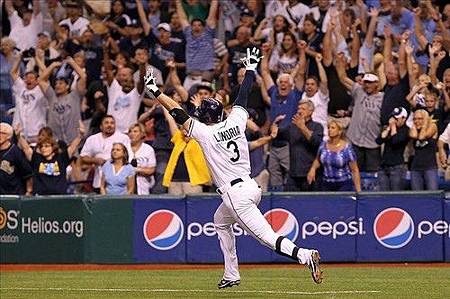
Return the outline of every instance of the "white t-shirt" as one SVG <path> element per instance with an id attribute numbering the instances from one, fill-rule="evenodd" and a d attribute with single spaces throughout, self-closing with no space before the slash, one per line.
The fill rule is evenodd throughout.
<path id="1" fill-rule="evenodd" d="M 286 9 L 288 16 L 288 20 L 295 23 L 295 25 L 296 23 L 298 28 L 302 28 L 303 26 L 305 16 L 310 13 L 310 8 L 306 5 L 300 2 L 298 3 L 292 7 L 287 7 Z"/>
<path id="2" fill-rule="evenodd" d="M 109 100 L 107 113 L 115 117 L 116 125 L 116 130 L 120 132 L 126 133 L 131 125 L 137 122 L 138 114 L 139 109 L 142 98 L 135 86 L 128 94 L 123 91 L 121 86 L 115 78 L 109 87 L 107 88 L 108 96 Z"/>
<path id="3" fill-rule="evenodd" d="M 243 108 L 239 106 L 234 106 L 231 112 L 225 121 L 209 126 L 196 120 L 192 119 L 189 126 L 188 136 L 194 138 L 200 144 L 212 175 L 213 181 L 215 185 L 221 187 L 235 179 L 244 177 L 250 175 L 250 163 L 248 142 L 245 135 L 245 132 L 248 115 L 247 111 Z"/>
<path id="4" fill-rule="evenodd" d="M 26 50 L 32 47 L 36 47 L 37 41 L 37 34 L 41 32 L 43 27 L 43 18 L 41 13 L 35 15 L 33 12 L 30 24 L 28 26 L 24 26 L 22 20 L 18 14 L 15 10 L 9 18 L 11 25 L 11 31 L 9 37 L 13 39 L 16 43 L 16 47 L 21 50 Z"/>
<path id="5" fill-rule="evenodd" d="M 73 36 L 81 36 L 88 28 L 89 22 L 90 21 L 83 17 L 79 17 L 73 24 L 70 19 L 70 18 L 65 19 L 60 22 L 59 25 L 67 25 L 69 28 L 72 37 Z"/>
<path id="6" fill-rule="evenodd" d="M 450 124 L 448 124 L 446 128 L 442 134 L 440 135 L 439 140 L 447 144 L 450 144 Z"/>
<path id="7" fill-rule="evenodd" d="M 308 97 L 305 91 L 303 94 L 301 100 L 309 100 L 313 102 L 314 106 L 314 110 L 312 116 L 312 120 L 319 123 L 323 126 L 324 135 L 324 139 L 328 137 L 328 130 L 327 126 L 328 118 L 328 104 L 330 100 L 328 93 L 327 95 L 323 94 L 319 89 L 312 97 Z"/>
<path id="8" fill-rule="evenodd" d="M 129 137 L 126 135 L 117 131 L 112 135 L 105 138 L 101 132 L 88 137 L 81 151 L 80 156 L 96 157 L 101 158 L 107 160 L 111 160 L 111 150 L 114 143 L 121 143 L 125 145 L 127 149 L 130 157 L 131 150 Z M 93 183 L 93 188 L 100 188 L 101 170 L 101 166 L 97 166 L 95 172 Z"/>
<path id="9" fill-rule="evenodd" d="M 14 93 L 16 103 L 13 124 L 14 128 L 19 123 L 23 129 L 23 133 L 27 140 L 32 140 L 37 137 L 39 130 L 43 127 L 47 125 L 47 120 L 46 120 L 48 108 L 48 103 L 39 85 L 30 90 L 26 88 L 24 81 L 20 77 L 13 83 L 13 95 Z"/>
<path id="10" fill-rule="evenodd" d="M 131 152 L 130 157 L 132 159 L 136 159 L 138 167 L 156 167 L 156 158 L 154 150 L 151 146 L 143 142 L 141 146 L 136 153 Z M 136 185 L 138 195 L 145 195 L 149 194 L 150 189 L 154 186 L 155 180 L 153 175 L 147 176 L 137 175 L 136 178 L 137 187 Z"/>

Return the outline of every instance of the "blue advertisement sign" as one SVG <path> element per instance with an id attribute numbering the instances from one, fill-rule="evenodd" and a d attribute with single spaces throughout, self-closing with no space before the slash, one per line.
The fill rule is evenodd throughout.
<path id="1" fill-rule="evenodd" d="M 316 249 L 320 251 L 322 261 L 344 262 L 345 261 L 355 261 L 356 251 L 356 236 L 364 233 L 362 220 L 355 217 L 356 213 L 356 198 L 351 194 L 342 194 L 338 195 L 317 193 L 306 196 L 297 194 L 272 195 L 272 209 L 270 214 L 266 215 L 273 227 L 275 232 L 285 236 L 302 248 Z M 285 257 L 273 253 L 272 260 L 278 262 L 285 261 L 293 261 Z"/>
<path id="2" fill-rule="evenodd" d="M 441 224 L 440 222 L 440 227 L 444 236 L 444 240 L 445 260 L 446 262 L 450 262 L 450 200 L 446 199 L 448 200 L 444 200 L 444 220 Z"/>
<path id="3" fill-rule="evenodd" d="M 134 219 L 133 222 L 133 251 L 135 262 L 170 263 L 182 263 L 186 262 L 185 224 L 186 223 L 185 198 L 177 199 L 163 198 L 161 199 L 134 199 L 133 206 Z"/>
<path id="4" fill-rule="evenodd" d="M 380 194 L 360 195 L 358 199 L 357 217 L 364 220 L 365 234 L 358 235 L 357 244 L 357 260 L 366 262 L 375 261 L 443 261 L 443 235 L 441 225 L 443 214 L 442 193 L 422 194 L 416 192 L 414 193 L 384 196 Z"/>
<path id="5" fill-rule="evenodd" d="M 222 202 L 220 196 L 205 196 L 201 197 L 187 197 L 187 219 L 186 223 L 187 255 L 187 262 L 192 263 L 223 263 L 223 257 L 218 238 L 214 225 L 214 215 L 217 209 Z M 246 232 L 236 223 L 232 226 L 236 241 L 236 245 L 239 262 L 244 263 L 271 262 L 271 250 L 261 244 Z M 259 208 L 263 214 L 270 209 L 270 196 L 262 198 Z"/>

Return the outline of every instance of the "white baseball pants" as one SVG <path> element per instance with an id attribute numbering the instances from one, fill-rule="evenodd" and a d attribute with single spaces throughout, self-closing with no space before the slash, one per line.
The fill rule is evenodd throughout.
<path id="1" fill-rule="evenodd" d="M 302 264 L 306 264 L 310 260 L 311 251 L 307 249 L 299 248 L 291 241 L 274 232 L 272 228 L 260 211 L 257 206 L 260 202 L 262 193 L 256 182 L 252 179 L 248 178 L 233 186 L 226 186 L 221 188 L 223 203 L 219 206 L 214 215 L 214 222 L 223 254 L 225 267 L 223 279 L 230 280 L 239 280 L 240 278 L 236 248 L 235 237 L 233 233 L 232 224 L 238 222 L 241 227 L 261 243 L 280 254 L 291 258 Z"/>

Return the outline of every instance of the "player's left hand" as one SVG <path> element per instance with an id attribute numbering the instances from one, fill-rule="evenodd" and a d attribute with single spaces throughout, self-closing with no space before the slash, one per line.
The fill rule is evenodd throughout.
<path id="1" fill-rule="evenodd" d="M 146 89 L 153 93 L 154 93 L 159 90 L 156 84 L 156 79 L 153 74 L 153 69 L 152 67 L 148 67 L 146 71 L 146 75 L 144 77 L 144 81 Z"/>
<path id="2" fill-rule="evenodd" d="M 247 55 L 246 57 L 241 59 L 246 69 L 247 70 L 256 71 L 256 69 L 260 60 L 265 56 L 258 56 L 260 55 L 260 51 L 258 48 L 254 47 L 253 47 L 251 51 L 248 47 L 247 50 Z"/>

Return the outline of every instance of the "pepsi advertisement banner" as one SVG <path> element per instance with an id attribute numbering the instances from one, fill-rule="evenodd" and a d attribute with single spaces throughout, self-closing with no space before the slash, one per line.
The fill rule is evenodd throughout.
<path id="1" fill-rule="evenodd" d="M 450 262 L 450 200 L 448 200 L 450 199 L 444 200 L 444 220 L 443 222 L 439 224 L 442 231 L 444 235 L 444 242 L 445 256 L 445 260 L 446 262 Z"/>
<path id="2" fill-rule="evenodd" d="M 171 263 L 186 263 L 186 257 L 185 226 L 186 221 L 185 198 L 177 199 L 163 198 L 161 199 L 134 199 L 133 206 L 134 221 L 133 228 L 133 244 L 134 258 L 136 262 Z"/>
<path id="3" fill-rule="evenodd" d="M 307 196 L 298 194 L 294 195 L 282 195 L 272 196 L 272 206 L 275 218 L 272 221 L 272 226 L 276 232 L 287 237 L 297 245 L 302 248 L 311 248 L 318 249 L 321 253 L 321 259 L 324 261 L 342 262 L 347 261 L 355 261 L 356 251 L 356 236 L 363 233 L 362 220 L 356 218 L 356 198 L 350 194 L 336 195 L 315 193 Z M 285 257 L 273 253 L 273 261 L 281 262 L 292 261 Z M 280 222 L 279 218 L 287 218 Z"/>
<path id="4" fill-rule="evenodd" d="M 443 206 L 441 193 L 423 195 L 415 193 L 384 196 L 375 194 L 359 195 L 358 200 L 357 217 L 364 220 L 364 234 L 359 234 L 357 241 L 357 261 L 369 262 L 376 261 L 443 261 L 443 253 L 444 232 L 442 228 Z"/>
<path id="5" fill-rule="evenodd" d="M 222 202 L 219 196 L 208 196 L 203 197 L 187 197 L 187 227 L 186 231 L 187 245 L 187 262 L 192 263 L 223 263 L 223 257 L 218 238 L 214 225 L 214 215 L 217 209 Z M 267 262 L 271 262 L 271 250 L 261 244 L 246 232 L 236 223 L 233 226 L 233 232 L 235 237 L 238 257 L 240 262 L 244 263 Z M 270 197 L 267 196 L 262 198 L 259 208 L 263 214 L 270 209 Z"/>

